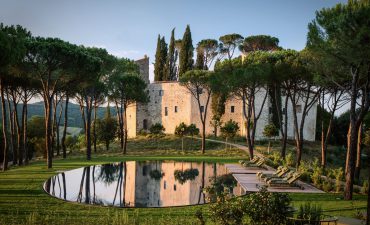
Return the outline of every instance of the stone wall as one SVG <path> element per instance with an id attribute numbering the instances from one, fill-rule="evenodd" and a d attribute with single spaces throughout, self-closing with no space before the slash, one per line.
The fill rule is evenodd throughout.
<path id="1" fill-rule="evenodd" d="M 154 123 L 160 123 L 166 128 L 165 133 L 174 135 L 175 127 L 182 122 L 189 124 L 193 123 L 201 130 L 202 125 L 199 114 L 199 107 L 197 101 L 185 87 L 174 81 L 149 83 L 149 58 L 145 56 L 144 58 L 136 61 L 140 68 L 140 75 L 144 81 L 148 83 L 147 89 L 151 100 L 146 104 L 131 104 L 127 110 L 127 117 L 128 133 L 129 137 L 135 137 L 140 130 L 147 128 L 147 131 Z M 239 135 L 245 135 L 245 119 L 243 115 L 243 104 L 241 99 L 232 96 L 225 104 L 225 113 L 222 117 L 222 121 L 226 122 L 231 119 L 239 124 L 240 130 Z M 316 102 L 307 115 L 304 127 L 304 139 L 313 142 L 315 138 L 317 105 Z M 271 111 L 272 106 L 268 95 L 260 117 L 257 123 L 256 135 L 256 139 L 264 139 L 263 132 L 265 126 L 270 123 Z M 288 115 L 288 138 L 294 139 L 294 128 L 292 107 L 290 101 L 289 102 L 287 111 Z M 211 102 L 211 98 L 208 105 L 206 124 L 206 134 L 214 134 L 214 127 L 210 124 L 212 117 Z M 263 100 L 266 93 L 266 89 L 261 89 L 256 96 L 256 112 L 259 112 Z M 206 99 L 206 94 L 201 94 L 201 105 L 205 107 Z M 298 122 L 300 122 L 302 115 L 298 113 Z M 299 100 L 299 104 L 303 106 L 303 102 Z M 234 112 L 230 112 L 233 105 Z M 281 97 L 283 103 L 285 97 Z"/>
<path id="2" fill-rule="evenodd" d="M 182 122 L 189 124 L 194 123 L 197 127 L 201 129 L 202 125 L 199 114 L 200 113 L 198 104 L 196 100 L 186 88 L 182 86 L 177 82 L 159 82 L 149 84 L 148 89 L 150 97 L 150 103 L 143 105 L 141 104 L 135 105 L 135 110 L 128 109 L 130 113 L 129 120 L 137 120 L 128 122 L 129 130 L 129 136 L 134 137 L 138 131 L 144 128 L 144 120 L 147 120 L 147 128 L 156 123 L 161 123 L 166 129 L 165 133 L 174 135 L 175 127 Z M 223 123 L 231 119 L 239 124 L 240 130 L 239 135 L 246 135 L 245 126 L 245 120 L 243 114 L 243 104 L 241 99 L 234 97 L 227 100 L 225 107 L 225 113 L 222 118 Z M 264 139 L 263 132 L 265 126 L 270 123 L 271 111 L 268 109 L 273 107 L 270 102 L 269 96 L 267 96 L 265 104 L 257 124 L 256 135 L 256 139 Z M 304 130 L 304 139 L 311 141 L 315 140 L 316 119 L 316 103 L 307 115 Z M 294 127 L 291 103 L 288 106 L 288 138 L 294 138 Z M 206 134 L 214 134 L 214 127 L 210 124 L 212 117 L 211 98 L 208 107 L 206 122 Z M 258 113 L 262 104 L 266 92 L 263 88 L 256 96 L 256 113 Z M 206 99 L 206 94 L 201 94 L 201 105 L 205 107 Z M 300 121 L 302 115 L 298 113 L 298 120 Z M 234 113 L 231 112 L 231 106 L 234 106 Z M 136 116 L 130 114 L 136 112 Z M 177 112 L 174 111 L 176 106 Z"/>

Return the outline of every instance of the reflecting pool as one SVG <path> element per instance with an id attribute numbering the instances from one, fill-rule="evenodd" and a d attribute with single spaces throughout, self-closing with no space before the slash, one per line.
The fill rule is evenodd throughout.
<path id="1" fill-rule="evenodd" d="M 73 202 L 89 204 L 122 207 L 162 207 L 192 205 L 203 204 L 210 202 L 215 198 L 211 198 L 206 190 L 207 187 L 213 187 L 216 182 L 219 189 L 228 189 L 229 192 L 236 196 L 243 195 L 244 191 L 239 186 L 232 176 L 228 175 L 224 165 L 217 163 L 195 162 L 163 161 L 129 161 L 125 162 L 97 165 L 62 172 L 48 179 L 44 184 L 44 190 L 51 195 L 57 198 Z M 218 186 L 225 180 L 225 186 Z"/>

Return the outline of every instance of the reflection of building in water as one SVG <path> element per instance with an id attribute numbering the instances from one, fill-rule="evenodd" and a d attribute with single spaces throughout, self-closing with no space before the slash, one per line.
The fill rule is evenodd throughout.
<path id="1" fill-rule="evenodd" d="M 180 162 L 159 162 L 155 163 L 137 162 L 127 162 L 127 175 L 126 180 L 125 201 L 127 206 L 136 207 L 144 206 L 145 207 L 157 207 L 183 205 L 200 204 L 205 202 L 204 195 L 202 192 L 202 187 L 206 187 L 211 185 L 210 178 L 226 174 L 226 169 L 224 165 L 217 164 Z M 197 169 L 199 172 L 198 176 L 193 180 L 189 180 L 182 184 L 175 179 L 174 172 L 176 170 L 185 170 L 188 169 Z M 158 170 L 165 175 L 159 180 L 154 179 L 150 175 L 150 171 Z"/>
<path id="2" fill-rule="evenodd" d="M 225 166 L 216 163 L 190 162 L 137 162 L 132 161 L 113 164 L 109 164 L 82 168 L 65 172 L 52 177 L 45 182 L 44 187 L 45 191 L 58 198 L 76 202 L 82 202 L 87 204 L 112 205 L 123 207 L 155 207 L 176 206 L 198 204 L 204 204 L 207 200 L 207 195 L 206 197 L 201 188 L 211 186 L 211 179 L 218 177 L 227 173 Z M 238 186 L 234 190 L 234 195 L 240 195 L 244 194 L 243 189 Z M 175 176 L 175 171 L 181 171 L 180 175 Z M 189 177 L 195 178 L 189 181 Z M 156 176 L 153 171 L 157 171 Z"/>

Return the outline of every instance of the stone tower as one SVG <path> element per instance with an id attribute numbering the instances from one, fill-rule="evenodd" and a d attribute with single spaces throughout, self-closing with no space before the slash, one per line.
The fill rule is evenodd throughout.
<path id="1" fill-rule="evenodd" d="M 149 83 L 149 57 L 146 55 L 143 56 L 145 57 L 134 62 L 139 66 L 140 70 L 140 76 L 148 85 Z"/>

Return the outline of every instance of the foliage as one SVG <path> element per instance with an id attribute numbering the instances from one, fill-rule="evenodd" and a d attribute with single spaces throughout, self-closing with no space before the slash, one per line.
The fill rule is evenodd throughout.
<path id="1" fill-rule="evenodd" d="M 332 191 L 334 187 L 333 186 L 332 182 L 327 180 L 322 183 L 322 187 L 323 191 L 328 192 Z"/>
<path id="2" fill-rule="evenodd" d="M 108 106 L 106 115 L 104 119 L 98 119 L 95 121 L 93 122 L 96 122 L 96 128 L 97 140 L 104 143 L 106 146 L 106 150 L 109 150 L 109 145 L 111 141 L 113 141 L 116 136 L 117 132 L 117 123 L 116 119 L 112 118 L 110 114 L 110 110 Z"/>
<path id="3" fill-rule="evenodd" d="M 369 190 L 369 185 L 368 180 L 364 180 L 363 184 L 361 188 L 361 193 L 366 194 L 368 194 Z"/>
<path id="4" fill-rule="evenodd" d="M 276 151 L 273 152 L 273 153 L 268 156 L 272 161 L 273 165 L 275 168 L 283 164 L 283 158 L 282 158 L 280 153 Z"/>
<path id="5" fill-rule="evenodd" d="M 183 171 L 181 170 L 175 170 L 174 173 L 175 180 L 179 182 L 180 184 L 184 184 L 186 181 L 190 180 L 194 180 L 199 174 L 199 173 L 198 169 L 187 169 Z"/>
<path id="6" fill-rule="evenodd" d="M 154 80 L 157 81 L 163 81 L 167 80 L 166 68 L 167 58 L 167 45 L 163 36 L 161 39 L 160 35 L 158 35 L 157 46 L 156 54 L 155 54 L 154 73 Z"/>
<path id="7" fill-rule="evenodd" d="M 263 131 L 263 135 L 266 137 L 270 138 L 278 135 L 279 133 L 279 131 L 274 124 L 269 124 L 265 126 Z"/>
<path id="8" fill-rule="evenodd" d="M 370 129 L 369 129 L 365 132 L 364 137 L 364 139 L 363 144 L 369 147 L 370 147 Z"/>
<path id="9" fill-rule="evenodd" d="M 182 137 L 188 134 L 188 126 L 183 122 L 181 123 L 177 126 L 176 125 L 175 131 L 175 135 L 180 136 L 178 137 Z"/>
<path id="10" fill-rule="evenodd" d="M 214 202 L 217 201 L 217 198 L 222 198 L 225 193 L 232 193 L 232 189 L 237 185 L 237 181 L 235 179 L 232 174 L 225 174 L 223 175 L 214 177 L 210 179 L 211 183 L 211 185 L 205 188 L 203 191 L 207 193 L 207 197 L 210 202 Z"/>
<path id="11" fill-rule="evenodd" d="M 243 199 L 239 198 L 234 198 L 226 200 L 225 199 L 224 197 L 220 197 L 216 203 L 210 205 L 209 209 L 210 211 L 210 217 L 214 224 L 219 223 L 217 224 L 224 225 L 242 225 L 243 223 L 243 218 L 245 214 L 245 210 L 246 204 L 245 204 Z"/>
<path id="12" fill-rule="evenodd" d="M 151 178 L 152 178 L 156 180 L 160 180 L 164 175 L 165 174 L 158 170 L 151 170 L 149 174 Z"/>
<path id="13" fill-rule="evenodd" d="M 195 124 L 190 124 L 187 128 L 187 132 L 190 136 L 194 137 L 193 136 L 199 135 L 199 128 L 197 128 Z"/>
<path id="14" fill-rule="evenodd" d="M 66 138 L 65 143 L 66 147 L 70 149 L 74 147 L 77 143 L 78 139 L 77 141 L 77 136 L 67 135 Z"/>
<path id="15" fill-rule="evenodd" d="M 321 206 L 313 204 L 309 203 L 311 202 L 307 202 L 303 205 L 304 204 L 300 205 L 298 212 L 297 218 L 299 219 L 308 220 L 304 223 L 316 225 L 318 225 L 321 223 L 316 221 L 320 221 L 322 214 L 322 210 Z M 317 223 L 312 223 L 312 222 L 316 222 Z"/>
<path id="16" fill-rule="evenodd" d="M 223 225 L 240 225 L 244 224 L 263 225 L 275 225 L 286 224 L 287 220 L 287 217 L 291 215 L 290 198 L 287 193 L 276 193 L 268 192 L 266 188 L 261 188 L 259 192 L 249 194 L 244 198 L 230 198 L 230 195 L 226 193 L 221 194 L 217 199 L 216 203 L 210 205 L 210 218 L 216 223 Z"/>
<path id="17" fill-rule="evenodd" d="M 163 133 L 165 130 L 165 129 L 162 124 L 158 123 L 156 123 L 152 125 L 149 130 L 151 133 L 156 135 L 163 134 Z"/>
<path id="18" fill-rule="evenodd" d="M 220 47 L 220 53 L 227 55 L 228 59 L 230 60 L 233 56 L 236 49 L 239 45 L 242 42 L 243 38 L 240 34 L 233 33 L 231 34 L 227 34 L 220 37 L 219 40 L 221 42 Z"/>
<path id="19" fill-rule="evenodd" d="M 223 136 L 227 138 L 231 138 L 235 137 L 235 136 L 239 130 L 239 128 L 238 123 L 230 119 L 230 120 L 226 122 L 222 127 L 221 125 L 221 132 L 222 136 Z"/>
<path id="20" fill-rule="evenodd" d="M 188 71 L 192 69 L 193 67 L 193 52 L 194 48 L 192 42 L 192 38 L 191 34 L 190 27 L 191 26 L 187 25 L 185 32 L 181 41 L 181 46 L 179 56 L 179 77 L 180 77 Z"/>
<path id="21" fill-rule="evenodd" d="M 341 183 L 343 179 L 344 171 L 343 173 L 343 168 L 340 167 L 336 169 L 331 169 L 329 172 L 330 176 L 331 174 L 335 179 L 335 189 L 337 193 L 341 191 L 342 184 Z"/>
<path id="22" fill-rule="evenodd" d="M 268 192 L 266 188 L 261 188 L 259 192 L 252 194 L 248 195 L 246 200 L 247 206 L 246 213 L 251 220 L 255 225 L 274 225 L 285 224 L 288 216 L 291 215 L 291 211 L 290 204 L 291 200 L 288 194 L 284 193 L 276 193 Z"/>
<path id="23" fill-rule="evenodd" d="M 285 162 L 286 166 L 291 166 L 292 168 L 295 164 L 295 159 L 293 153 L 291 153 L 291 152 L 287 154 L 285 158 Z"/>
<path id="24" fill-rule="evenodd" d="M 239 46 L 239 50 L 245 53 L 256 51 L 271 51 L 279 49 L 279 39 L 275 37 L 273 37 L 266 35 L 257 35 L 253 36 L 249 36 L 244 39 L 243 43 Z"/>
<path id="25" fill-rule="evenodd" d="M 304 161 L 302 161 L 298 168 L 298 170 L 301 174 L 301 180 L 308 182 L 309 182 L 313 181 L 311 179 L 311 175 L 313 171 L 308 163 Z"/>
<path id="26" fill-rule="evenodd" d="M 315 160 L 317 163 L 314 163 L 313 166 L 313 172 L 311 176 L 312 181 L 314 185 L 320 188 L 323 180 L 322 179 L 323 172 L 322 167 L 318 165 L 318 164 L 318 160 L 316 158 Z"/>
<path id="27" fill-rule="evenodd" d="M 173 81 L 177 79 L 177 69 L 176 64 L 178 56 L 178 52 L 175 49 L 175 28 L 174 28 L 171 33 L 170 43 L 169 44 L 167 60 L 166 65 L 166 71 L 165 69 L 166 75 L 165 80 L 168 80 Z"/>

